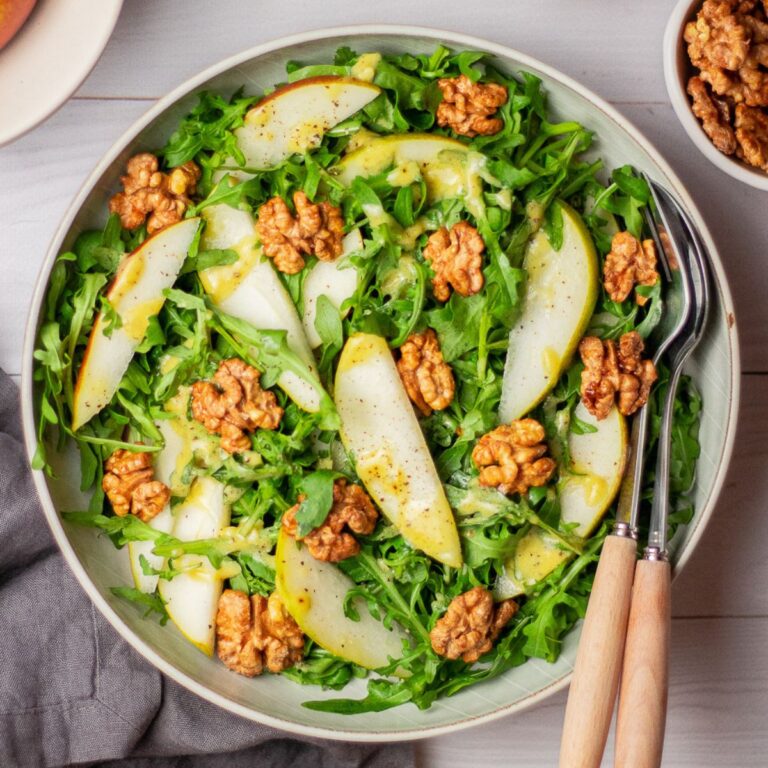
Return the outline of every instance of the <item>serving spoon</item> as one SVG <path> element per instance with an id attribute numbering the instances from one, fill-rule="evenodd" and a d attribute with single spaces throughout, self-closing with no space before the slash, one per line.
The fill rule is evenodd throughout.
<path id="1" fill-rule="evenodd" d="M 614 529 L 604 542 L 584 621 L 565 713 L 560 754 L 560 768 L 598 768 L 601 762 L 617 696 L 628 622 L 631 593 L 637 558 L 638 519 L 644 467 L 644 454 L 650 411 L 646 404 L 634 418 L 628 464 L 622 485 Z M 662 319 L 649 340 L 656 347 L 652 361 L 657 365 L 683 331 L 692 312 L 693 290 L 689 274 L 681 265 L 687 263 L 679 256 L 690 239 L 681 221 L 666 205 L 660 205 L 653 185 L 647 178 L 656 206 L 655 213 L 646 206 L 646 219 L 656 244 L 664 279 Z"/>

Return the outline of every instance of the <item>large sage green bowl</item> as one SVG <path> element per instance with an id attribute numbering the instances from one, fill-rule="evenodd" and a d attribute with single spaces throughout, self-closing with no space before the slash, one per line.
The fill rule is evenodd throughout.
<path id="1" fill-rule="evenodd" d="M 597 133 L 596 151 L 610 168 L 629 163 L 669 188 L 686 207 L 702 233 L 713 260 L 714 306 L 705 338 L 689 367 L 705 401 L 701 430 L 702 449 L 694 494 L 696 516 L 690 525 L 679 531 L 671 547 L 677 571 L 686 563 L 702 534 L 722 487 L 734 437 L 739 390 L 739 356 L 731 296 L 713 241 L 686 190 L 660 155 L 638 130 L 606 103 L 568 77 L 515 50 L 460 34 L 421 28 L 386 26 L 364 26 L 316 31 L 282 39 L 248 50 L 209 68 L 162 99 L 125 133 L 99 163 L 73 202 L 50 247 L 36 287 L 28 322 L 23 365 L 23 417 L 29 456 L 35 452 L 36 397 L 32 373 L 34 345 L 51 268 L 58 253 L 69 247 L 80 230 L 99 226 L 105 219 L 106 201 L 117 185 L 124 163 L 134 152 L 162 145 L 179 120 L 196 102 L 195 94 L 203 88 L 230 92 L 243 84 L 252 93 L 285 79 L 285 63 L 290 59 L 317 63 L 329 60 L 342 44 L 359 51 L 430 53 L 439 42 L 457 49 L 485 49 L 506 71 L 528 70 L 544 80 L 551 109 L 559 119 L 577 119 Z M 115 550 L 107 536 L 63 523 L 58 511 L 82 504 L 75 450 L 56 458 L 62 469 L 54 481 L 35 471 L 35 480 L 49 524 L 64 555 L 87 594 L 116 630 L 142 655 L 165 674 L 211 702 L 244 717 L 300 734 L 361 741 L 389 741 L 426 737 L 498 718 L 531 706 L 568 684 L 579 636 L 578 628 L 567 637 L 559 660 L 553 665 L 534 659 L 496 679 L 465 690 L 451 698 L 439 701 L 425 712 L 409 704 L 384 712 L 350 716 L 315 712 L 300 706 L 306 700 L 334 694 L 304 687 L 276 675 L 250 679 L 233 674 L 186 642 L 174 628 L 143 619 L 140 611 L 110 594 L 110 586 L 131 583 L 126 552 Z M 363 696 L 364 681 L 354 681 L 343 695 Z"/>

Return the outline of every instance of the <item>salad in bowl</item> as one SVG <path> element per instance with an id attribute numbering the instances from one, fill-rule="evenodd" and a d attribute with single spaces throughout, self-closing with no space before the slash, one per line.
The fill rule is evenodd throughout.
<path id="1" fill-rule="evenodd" d="M 584 613 L 596 562 L 625 468 L 630 420 L 645 403 L 657 414 L 668 372 L 654 368 L 644 344 L 663 314 L 655 245 L 644 225 L 650 190 L 629 165 L 607 169 L 590 149 L 594 135 L 577 120 L 552 121 L 541 81 L 529 72 L 504 73 L 487 54 L 440 47 L 429 54 L 385 54 L 340 48 L 331 63 L 289 62 L 285 83 L 257 94 L 205 92 L 161 147 L 144 146 L 127 160 L 120 186 L 104 201 L 105 227 L 81 232 L 52 268 L 35 355 L 39 400 L 37 467 L 53 474 L 53 456 L 69 441 L 79 449 L 81 488 L 91 494 L 87 508 L 61 510 L 66 522 L 103 531 L 130 565 L 133 583 L 113 584 L 114 591 L 241 676 L 278 675 L 340 693 L 304 701 L 309 709 L 353 715 L 412 703 L 421 708 L 536 658 L 556 661 L 564 638 Z M 677 395 L 672 450 L 673 526 L 690 520 L 701 399 L 687 378 Z M 343 693 L 355 678 L 368 678 L 364 698 Z M 654 452 L 659 419 L 653 419 L 649 451 Z"/>

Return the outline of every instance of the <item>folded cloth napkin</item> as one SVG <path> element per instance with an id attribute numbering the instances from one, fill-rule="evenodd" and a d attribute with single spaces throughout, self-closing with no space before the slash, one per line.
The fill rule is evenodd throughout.
<path id="1" fill-rule="evenodd" d="M 165 678 L 124 642 L 92 605 L 65 564 L 48 529 L 34 489 L 22 445 L 18 392 L 9 378 L 0 370 L 0 765 L 4 768 L 37 768 L 87 763 L 112 768 L 241 768 L 274 768 L 311 765 L 315 768 L 408 768 L 415 764 L 411 744 L 395 744 L 382 747 L 297 738 L 228 713 Z"/>

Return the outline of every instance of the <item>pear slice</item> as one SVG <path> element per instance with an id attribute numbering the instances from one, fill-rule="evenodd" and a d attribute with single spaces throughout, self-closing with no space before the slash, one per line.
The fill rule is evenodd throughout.
<path id="1" fill-rule="evenodd" d="M 198 228 L 200 218 L 189 218 L 165 228 L 146 240 L 134 251 L 122 260 L 113 281 L 106 292 L 106 298 L 119 317 L 122 325 L 104 333 L 109 324 L 103 313 L 96 315 L 74 389 L 72 431 L 78 430 L 111 401 L 136 349 L 144 338 L 150 318 L 159 312 L 165 300 L 163 292 L 175 282 Z"/>
<path id="2" fill-rule="evenodd" d="M 615 406 L 604 420 L 597 420 L 580 402 L 574 411 L 576 417 L 597 431 L 578 434 L 571 432 L 568 439 L 571 464 L 561 475 L 558 485 L 561 513 L 560 527 L 570 535 L 583 539 L 589 537 L 598 525 L 618 493 L 626 466 L 628 447 L 627 422 Z M 499 598 L 511 597 L 526 592 L 536 583 L 545 577 L 572 554 L 556 537 L 534 525 L 517 544 L 515 554 L 505 565 L 505 572 L 495 587 Z"/>
<path id="3" fill-rule="evenodd" d="M 192 555 L 183 555 L 173 561 L 182 572 L 170 580 L 160 579 L 158 585 L 159 594 L 165 603 L 168 615 L 184 636 L 194 645 L 209 656 L 213 654 L 215 642 L 215 617 L 224 579 L 204 556 Z M 200 477 L 195 480 L 187 499 L 174 510 L 173 536 L 183 541 L 217 537 L 229 523 L 230 511 L 224 500 L 224 485 L 211 477 Z"/>
<path id="4" fill-rule="evenodd" d="M 158 587 L 159 575 L 144 574 L 141 563 L 141 557 L 144 557 L 151 567 L 158 570 L 162 568 L 166 558 L 153 553 L 155 542 L 151 541 L 129 541 L 127 547 L 131 572 L 135 586 L 139 590 L 148 594 L 154 593 Z M 169 503 L 165 505 L 162 511 L 148 523 L 151 527 L 163 533 L 170 533 L 173 527 L 174 519 Z"/>
<path id="5" fill-rule="evenodd" d="M 571 462 L 567 472 L 562 473 L 558 486 L 561 509 L 561 526 L 577 524 L 571 533 L 586 539 L 595 529 L 618 493 L 626 466 L 628 450 L 628 432 L 625 418 L 614 406 L 605 419 L 599 420 L 584 407 L 583 403 L 579 403 L 574 410 L 574 416 L 597 431 L 581 434 L 569 433 L 569 447 Z"/>
<path id="6" fill-rule="evenodd" d="M 276 553 L 276 589 L 286 608 L 304 633 L 319 645 L 335 655 L 369 669 L 376 669 L 387 665 L 391 659 L 400 659 L 403 654 L 403 641 L 408 637 L 397 624 L 390 630 L 371 615 L 364 601 L 359 598 L 353 603 L 359 615 L 359 622 L 348 618 L 344 612 L 345 595 L 355 586 L 354 582 L 333 564 L 317 560 L 303 547 L 281 530 L 278 539 Z"/>
<path id="7" fill-rule="evenodd" d="M 456 568 L 462 565 L 461 547 L 454 517 L 413 408 L 401 380 L 386 340 L 376 335 L 360 333 L 350 337 L 342 350 L 335 377 L 335 401 L 341 421 L 341 437 L 346 449 L 353 454 L 357 472 L 373 499 L 410 545 L 439 561 Z"/>
<path id="8" fill-rule="evenodd" d="M 316 374 L 315 361 L 295 305 L 269 260 L 264 257 L 258 244 L 254 220 L 250 213 L 224 204 L 217 204 L 205 208 L 202 213 L 206 226 L 201 241 L 201 249 L 231 249 L 238 253 L 239 258 L 234 264 L 212 267 L 201 271 L 199 275 L 204 288 L 216 306 L 233 316 L 246 321 L 261 330 L 286 330 L 288 346 L 307 366 L 311 372 Z M 319 390 L 292 372 L 286 370 L 276 382 L 303 410 L 315 413 L 321 408 Z"/>
<path id="9" fill-rule="evenodd" d="M 357 177 L 368 178 L 391 168 L 388 179 L 393 186 L 402 186 L 424 178 L 430 202 L 452 197 L 464 197 L 469 211 L 478 218 L 482 216 L 482 174 L 487 174 L 484 170 L 485 159 L 482 154 L 472 151 L 464 144 L 455 139 L 427 134 L 415 133 L 363 139 L 361 146 L 345 156 L 332 170 L 340 182 L 348 186 Z M 366 215 L 375 220 L 374 212 L 365 211 Z"/>
<path id="10" fill-rule="evenodd" d="M 245 166 L 250 169 L 265 169 L 274 167 L 293 154 L 305 152 L 319 146 L 326 131 L 356 113 L 379 95 L 381 90 L 371 83 L 340 76 L 318 76 L 282 86 L 267 96 L 246 113 L 243 126 L 234 131 L 238 145 L 245 157 Z"/>
<path id="11" fill-rule="evenodd" d="M 563 241 L 559 252 L 553 249 L 544 231 L 540 230 L 529 244 L 524 263 L 528 275 L 521 316 L 510 331 L 499 412 L 500 421 L 507 423 L 523 416 L 539 403 L 554 386 L 569 363 L 592 315 L 598 293 L 598 265 L 596 252 L 589 233 L 579 215 L 567 205 L 560 203 L 563 221 Z"/>
<path id="12" fill-rule="evenodd" d="M 169 420 L 157 420 L 156 425 L 163 436 L 165 444 L 162 450 L 155 455 L 154 466 L 155 478 L 173 490 L 187 464 L 192 457 L 191 442 L 186 439 L 177 419 Z M 148 594 L 154 593 L 158 584 L 158 576 L 143 574 L 140 557 L 144 557 L 152 568 L 161 569 L 164 563 L 164 557 L 152 553 L 154 541 L 129 541 L 127 547 L 131 571 L 136 588 Z M 149 522 L 149 526 L 163 533 L 170 533 L 173 527 L 174 517 L 168 503 L 161 512 Z"/>
<path id="13" fill-rule="evenodd" d="M 571 557 L 573 553 L 564 547 L 556 537 L 540 528 L 532 526 L 517 544 L 514 555 L 508 559 L 494 587 L 494 596 L 499 600 L 505 599 L 528 593 L 533 586 L 551 573 L 563 562 Z"/>
<path id="14" fill-rule="evenodd" d="M 354 229 L 344 237 L 342 254 L 332 262 L 318 261 L 311 269 L 305 280 L 303 288 L 303 327 L 310 346 L 314 349 L 321 345 L 322 341 L 315 327 L 318 298 L 324 294 L 338 310 L 344 301 L 355 293 L 358 283 L 358 272 L 351 264 L 345 262 L 345 257 L 349 254 L 363 249 L 363 239 L 359 229 Z"/>

